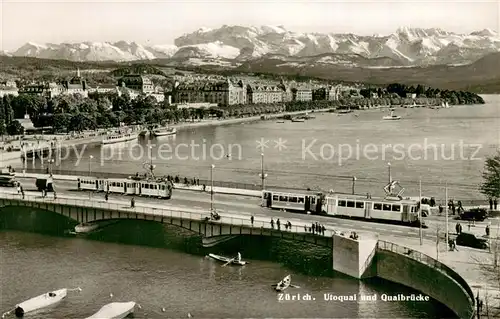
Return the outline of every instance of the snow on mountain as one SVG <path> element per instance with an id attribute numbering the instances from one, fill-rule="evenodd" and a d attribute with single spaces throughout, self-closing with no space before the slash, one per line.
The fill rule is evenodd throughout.
<path id="1" fill-rule="evenodd" d="M 182 47 L 174 54 L 172 58 L 219 58 L 234 59 L 240 55 L 240 49 L 224 44 L 218 41 L 218 42 L 186 46 Z"/>
<path id="2" fill-rule="evenodd" d="M 158 57 L 165 58 L 171 58 L 179 49 L 177 46 L 173 45 L 155 45 L 151 47 L 150 46 L 151 51 Z"/>
<path id="3" fill-rule="evenodd" d="M 455 64 L 469 63 L 490 53 L 500 51 L 500 39 L 497 32 L 486 29 L 466 35 L 449 32 L 436 28 L 422 28 L 402 27 L 389 35 L 360 36 L 352 34 L 295 33 L 282 26 L 231 26 L 225 25 L 217 29 L 203 28 L 175 39 L 175 45 L 161 45 L 145 46 L 132 42 L 121 41 L 113 43 L 107 42 L 93 42 L 50 44 L 38 44 L 29 42 L 11 54 L 13 55 L 55 59 L 66 59 L 76 61 L 99 61 L 112 60 L 119 61 L 150 60 L 158 58 L 203 59 L 233 59 L 240 62 L 257 59 L 271 54 L 300 57 L 312 57 L 324 54 L 345 54 L 347 59 L 353 54 L 368 59 L 387 58 L 402 65 Z M 337 57 L 332 61 L 343 60 Z"/>

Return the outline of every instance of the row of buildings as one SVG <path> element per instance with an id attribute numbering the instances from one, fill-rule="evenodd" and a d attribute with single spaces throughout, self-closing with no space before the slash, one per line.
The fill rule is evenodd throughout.
<path id="1" fill-rule="evenodd" d="M 74 94 L 79 94 L 84 97 L 88 97 L 88 94 L 96 92 L 101 93 L 113 92 L 121 95 L 126 93 L 133 99 L 140 95 L 153 96 L 158 102 L 162 102 L 166 98 L 163 89 L 154 86 L 153 82 L 147 76 L 137 75 L 126 75 L 118 80 L 118 85 L 101 85 L 94 87 L 90 87 L 81 75 L 78 69 L 76 75 L 69 80 L 58 83 L 53 82 L 45 83 L 32 83 L 18 88 L 15 81 L 8 81 L 0 82 L 0 97 L 10 94 L 16 96 L 20 94 L 29 94 L 43 96 L 49 99 L 59 95 L 65 94 L 69 95 Z"/>
<path id="2" fill-rule="evenodd" d="M 278 85 L 268 84 L 247 83 L 242 80 L 235 80 L 227 78 L 225 81 L 213 82 L 205 82 L 183 83 L 176 82 L 171 92 L 170 92 L 172 103 L 177 104 L 181 104 L 212 103 L 225 106 L 229 105 L 244 104 L 261 104 L 278 103 L 296 101 L 330 100 L 331 101 L 337 100 L 347 93 L 350 94 L 350 88 L 341 85 L 320 87 L 311 85 L 299 85 L 295 86 L 289 85 L 282 80 Z"/>
<path id="3" fill-rule="evenodd" d="M 334 101 L 346 96 L 351 96 L 353 88 L 341 85 L 327 86 L 310 83 L 306 84 L 286 83 L 283 79 L 277 84 L 268 83 L 256 83 L 249 80 L 239 80 L 231 78 L 222 78 L 185 82 L 176 81 L 171 89 L 167 92 L 153 84 L 149 77 L 141 75 L 126 75 L 120 78 L 116 85 L 102 85 L 94 87 L 90 87 L 77 69 L 75 77 L 61 83 L 35 83 L 26 85 L 20 88 L 16 88 L 16 83 L 12 81 L 0 82 L 0 97 L 7 94 L 17 95 L 22 94 L 31 94 L 44 96 L 50 98 L 63 94 L 79 94 L 86 97 L 93 92 L 103 93 L 112 92 L 119 95 L 128 94 L 132 100 L 140 95 L 147 96 L 153 96 L 159 103 L 167 99 L 169 104 L 188 105 L 218 105 L 223 106 L 243 104 L 267 104 L 297 101 L 330 100 Z"/>

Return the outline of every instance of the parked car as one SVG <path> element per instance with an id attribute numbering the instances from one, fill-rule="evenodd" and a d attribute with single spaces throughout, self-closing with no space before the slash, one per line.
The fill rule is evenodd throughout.
<path id="1" fill-rule="evenodd" d="M 489 246 L 488 241 L 484 238 L 477 237 L 477 236 L 471 233 L 466 233 L 462 232 L 457 236 L 456 240 L 456 244 L 461 246 L 465 246 L 474 248 L 483 249 L 487 249 Z"/>
<path id="2" fill-rule="evenodd" d="M 487 218 L 488 214 L 487 210 L 483 208 L 475 208 L 465 211 L 460 214 L 460 219 L 465 220 L 483 221 Z"/>

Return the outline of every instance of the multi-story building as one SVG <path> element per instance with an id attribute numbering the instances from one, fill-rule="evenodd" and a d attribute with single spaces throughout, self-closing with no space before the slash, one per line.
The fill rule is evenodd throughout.
<path id="1" fill-rule="evenodd" d="M 145 94 L 154 93 L 155 89 L 152 81 L 148 77 L 134 74 L 126 75 L 119 79 L 118 84 L 119 87 L 125 86 L 126 87 L 133 90 L 138 91 Z"/>
<path id="2" fill-rule="evenodd" d="M 75 77 L 74 77 L 68 81 L 64 81 L 63 84 L 64 90 L 65 88 L 64 94 L 78 94 L 83 96 L 84 97 L 88 97 L 88 87 L 86 82 L 80 75 L 80 71 L 81 70 L 77 69 L 77 73 Z"/>
<path id="3" fill-rule="evenodd" d="M 114 93 L 118 92 L 118 89 L 116 85 L 104 84 L 99 84 L 99 85 L 94 88 L 95 87 L 88 87 L 89 94 L 90 93 Z"/>
<path id="4" fill-rule="evenodd" d="M 296 101 L 312 101 L 312 89 L 308 86 L 300 86 L 291 91 L 293 92 L 293 100 Z"/>
<path id="5" fill-rule="evenodd" d="M 278 86 L 282 91 L 282 101 L 285 102 L 289 102 L 293 101 L 293 94 L 292 89 L 282 78 Z"/>
<path id="6" fill-rule="evenodd" d="M 249 84 L 247 87 L 247 104 L 257 104 L 262 103 L 266 104 L 275 103 L 281 103 L 283 100 L 283 90 L 277 86 L 269 85 L 253 85 Z"/>
<path id="7" fill-rule="evenodd" d="M 18 89 L 15 81 L 0 81 L 0 98 L 6 95 L 11 95 L 16 96 L 20 93 L 18 93 Z"/>
<path id="8" fill-rule="evenodd" d="M 173 103 L 179 104 L 194 103 L 211 103 L 223 106 L 239 104 L 245 104 L 247 100 L 247 92 L 244 83 L 240 81 L 236 83 L 227 78 L 226 81 L 212 82 L 205 83 L 201 82 L 189 83 L 182 84 L 176 82 L 172 91 L 172 97 Z"/>
<path id="9" fill-rule="evenodd" d="M 64 86 L 53 82 L 49 83 L 34 83 L 25 85 L 19 89 L 19 94 L 26 94 L 43 96 L 49 99 L 64 93 L 67 91 Z"/>

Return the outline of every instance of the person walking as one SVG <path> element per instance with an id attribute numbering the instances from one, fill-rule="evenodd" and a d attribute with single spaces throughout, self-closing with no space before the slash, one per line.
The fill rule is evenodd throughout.
<path id="1" fill-rule="evenodd" d="M 131 208 L 134 208 L 135 206 L 135 201 L 134 197 L 132 197 L 131 202 Z"/>
<path id="2" fill-rule="evenodd" d="M 251 220 L 251 224 L 253 227 L 254 223 L 254 216 L 252 215 L 250 219 Z"/>
<path id="3" fill-rule="evenodd" d="M 109 196 L 107 192 L 106 191 L 105 196 L 105 200 L 107 203 Z"/>
<path id="4" fill-rule="evenodd" d="M 490 234 L 490 225 L 488 224 L 485 229 L 486 235 L 488 238 Z"/>
<path id="5" fill-rule="evenodd" d="M 279 231 L 280 229 L 280 219 L 278 218 L 276 222 L 277 228 Z"/>
<path id="6" fill-rule="evenodd" d="M 272 217 L 270 223 L 271 224 L 271 228 L 274 229 L 274 221 Z"/>

